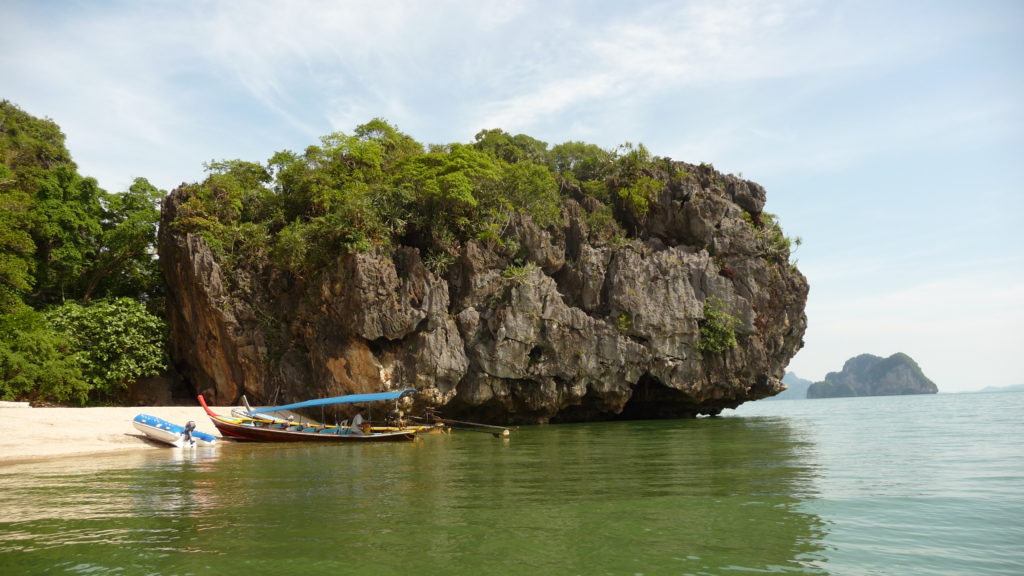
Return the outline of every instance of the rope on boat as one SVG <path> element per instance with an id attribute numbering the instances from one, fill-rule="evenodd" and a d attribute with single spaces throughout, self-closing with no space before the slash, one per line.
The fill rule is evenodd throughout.
<path id="1" fill-rule="evenodd" d="M 441 423 L 447 425 L 452 428 L 467 431 L 487 433 L 492 435 L 497 438 L 503 436 L 508 437 L 512 431 L 506 427 L 443 418 L 435 414 L 430 418 L 410 416 L 410 418 L 428 423 L 435 422 Z"/>

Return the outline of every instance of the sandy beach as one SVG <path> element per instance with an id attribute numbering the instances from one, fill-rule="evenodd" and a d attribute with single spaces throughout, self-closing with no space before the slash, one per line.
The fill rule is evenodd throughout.
<path id="1" fill-rule="evenodd" d="M 200 406 L 69 408 L 34 408 L 22 403 L 2 402 L 0 408 L 0 465 L 11 463 L 89 454 L 137 450 L 151 450 L 159 445 L 148 439 L 132 425 L 132 419 L 140 413 L 155 416 L 179 425 L 193 419 L 198 425 L 197 430 L 220 437 L 219 433 Z M 230 415 L 232 407 L 215 407 L 214 411 L 220 414 Z"/>

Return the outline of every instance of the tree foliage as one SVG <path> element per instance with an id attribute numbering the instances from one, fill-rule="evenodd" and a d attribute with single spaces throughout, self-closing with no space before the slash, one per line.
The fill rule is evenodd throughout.
<path id="1" fill-rule="evenodd" d="M 30 291 L 33 284 L 35 263 L 33 258 L 34 244 L 23 215 L 28 209 L 28 200 L 22 193 L 4 193 L 4 189 L 0 186 L 0 314 L 6 313 L 14 309 L 21 300 L 22 296 Z M 5 167 L 0 165 L 0 179 L 3 179 Z"/>
<path id="2" fill-rule="evenodd" d="M 18 309 L 0 317 L 0 398 L 7 400 L 22 399 L 37 401 L 72 402 L 84 404 L 88 401 L 104 401 L 134 380 L 160 373 L 165 367 L 164 352 L 167 328 L 162 320 L 149 312 L 137 301 L 126 297 L 109 300 L 99 300 L 87 306 L 69 302 L 41 313 L 22 304 Z"/>
<path id="3" fill-rule="evenodd" d="M 504 162 L 512 164 L 523 162 L 545 164 L 548 158 L 547 143 L 523 134 L 511 135 L 499 129 L 492 129 L 479 131 L 475 137 L 474 148 Z"/>
<path id="4" fill-rule="evenodd" d="M 95 295 L 129 297 L 150 297 L 157 292 L 161 281 L 158 266 L 154 257 L 157 231 L 160 216 L 159 205 L 164 193 L 143 178 L 136 178 L 128 190 L 122 194 L 106 195 L 103 199 L 103 210 L 100 225 L 101 231 L 96 248 L 94 260 L 90 265 L 81 299 L 87 302 Z"/>
<path id="5" fill-rule="evenodd" d="M 158 374 L 165 367 L 164 344 L 167 328 L 163 321 L 148 312 L 142 304 L 128 297 L 98 301 L 86 307 L 72 301 L 46 312 L 46 318 L 57 332 L 65 337 L 78 356 L 83 376 L 90 386 L 90 392 L 98 396 L 109 396 L 134 380 Z"/>
<path id="6" fill-rule="evenodd" d="M 22 301 L 38 308 L 71 300 L 89 300 L 95 297 L 120 296 L 151 298 L 158 288 L 154 244 L 159 215 L 159 202 L 164 193 L 140 177 L 123 194 L 110 194 L 100 188 L 95 179 L 81 176 L 64 145 L 64 136 L 53 121 L 33 117 L 6 100 L 0 104 L 0 275 L 0 307 L 10 308 Z"/>
<path id="7" fill-rule="evenodd" d="M 0 315 L 0 399 L 37 401 L 44 400 L 85 404 L 91 387 L 82 373 L 78 354 L 65 334 L 55 331 L 49 324 L 44 315 L 24 305 Z"/>
<path id="8" fill-rule="evenodd" d="M 598 234 L 610 238 L 619 233 L 612 221 L 617 217 L 636 223 L 642 221 L 661 184 L 652 174 L 654 161 L 645 147 L 628 144 L 613 152 L 583 142 L 568 142 L 549 149 L 547 143 L 522 134 L 513 135 L 499 129 L 480 131 L 472 144 L 422 145 L 381 119 L 375 119 L 350 133 L 331 133 L 302 152 L 278 151 L 263 165 L 234 160 L 207 164 L 209 174 L 203 182 L 188 186 L 174 226 L 183 231 L 201 234 L 229 268 L 239 257 L 254 258 L 264 255 L 299 277 L 305 277 L 333 261 L 340 251 L 355 252 L 390 248 L 400 243 L 420 248 L 426 261 L 441 271 L 463 243 L 474 239 L 501 245 L 516 215 L 527 217 L 542 228 L 560 224 L 564 197 L 592 198 L 603 204 L 616 197 L 614 212 L 601 211 Z"/>
<path id="9" fill-rule="evenodd" d="M 135 347 L 156 347 L 162 355 L 163 335 L 155 345 L 148 337 L 134 342 L 118 339 L 88 341 L 82 332 L 54 325 L 66 312 L 46 312 L 106 298 L 130 298 L 140 309 L 144 301 L 157 308 L 161 284 L 155 258 L 156 229 L 159 222 L 159 202 L 165 193 L 140 177 L 122 194 L 110 194 L 100 188 L 96 180 L 80 175 L 64 143 L 65 137 L 52 120 L 35 118 L 7 100 L 0 102 L 0 326 L 0 397 L 82 403 L 125 383 L 130 372 L 118 363 L 134 363 L 151 372 L 154 363 L 133 358 Z M 144 317 L 123 303 L 115 306 L 79 307 L 93 315 L 105 311 L 101 322 L 110 328 L 129 322 L 138 325 L 131 337 L 142 338 L 141 330 L 157 318 L 147 312 Z M 94 374 L 88 364 L 94 356 L 91 350 L 105 341 L 120 346 L 96 362 L 105 362 L 109 366 L 107 375 Z"/>

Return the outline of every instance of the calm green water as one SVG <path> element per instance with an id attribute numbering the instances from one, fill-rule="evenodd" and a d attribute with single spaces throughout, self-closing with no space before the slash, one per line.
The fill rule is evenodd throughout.
<path id="1" fill-rule="evenodd" d="M 425 438 L 410 445 L 310 446 L 227 444 L 213 450 L 152 449 L 133 454 L 0 466 L 0 574 L 250 574 L 282 570 L 298 574 L 615 574 L 1023 574 L 1024 563 L 1024 393 L 755 403 L 716 419 L 523 427 L 507 441 L 470 433 Z"/>

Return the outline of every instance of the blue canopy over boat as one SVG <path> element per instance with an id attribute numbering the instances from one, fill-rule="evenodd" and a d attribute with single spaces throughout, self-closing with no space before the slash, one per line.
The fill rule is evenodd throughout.
<path id="1" fill-rule="evenodd" d="M 396 391 L 376 393 L 360 394 L 317 399 L 279 406 L 264 407 L 251 410 L 250 414 L 257 414 L 278 411 L 336 404 L 357 403 L 397 399 L 416 393 L 416 389 L 404 389 Z"/>

